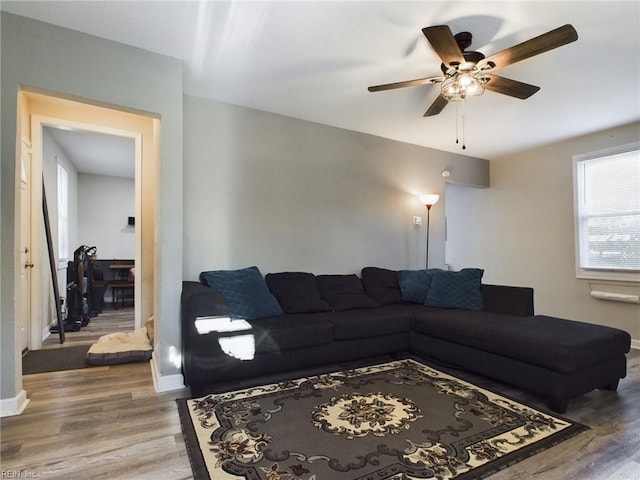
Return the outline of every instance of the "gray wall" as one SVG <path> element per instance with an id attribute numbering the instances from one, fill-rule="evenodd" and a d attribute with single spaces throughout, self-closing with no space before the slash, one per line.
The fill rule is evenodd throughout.
<path id="1" fill-rule="evenodd" d="M 359 273 L 362 267 L 370 265 L 392 268 L 425 268 L 425 221 L 420 229 L 411 225 L 414 214 L 426 218 L 426 211 L 417 198 L 418 193 L 440 193 L 442 198 L 431 210 L 430 266 L 444 266 L 444 221 L 445 207 L 443 169 L 448 168 L 452 173 L 450 179 L 461 183 L 488 186 L 488 161 L 458 155 L 227 104 L 190 97 L 184 98 L 184 207 L 184 277 L 195 280 L 202 270 L 234 268 L 257 265 L 263 273 L 289 270 L 322 273 Z"/>
<path id="2" fill-rule="evenodd" d="M 116 105 L 153 114 L 161 118 L 161 179 L 158 191 L 157 248 L 162 254 L 155 273 L 160 285 L 156 292 L 156 319 L 161 340 L 159 369 L 164 376 L 179 373 L 179 369 L 169 362 L 168 347 L 181 344 L 178 323 L 180 285 L 182 274 L 182 64 L 177 60 L 102 39 L 2 12 L 1 17 L 1 101 L 2 122 L 1 209 L 0 301 L 1 371 L 0 387 L 2 399 L 15 397 L 21 389 L 21 379 L 16 374 L 16 354 L 14 342 L 14 285 L 15 183 L 16 101 L 19 85 L 86 99 L 108 105 Z"/>
<path id="3" fill-rule="evenodd" d="M 640 124 L 636 123 L 490 161 L 492 188 L 484 190 L 461 189 L 457 187 L 448 187 L 448 202 L 453 208 L 448 217 L 447 261 L 455 268 L 474 265 L 485 268 L 485 279 L 490 283 L 530 286 L 535 288 L 535 308 L 538 313 L 612 326 L 626 330 L 640 343 L 640 305 L 598 300 L 590 297 L 590 284 L 615 284 L 636 294 L 640 293 L 640 285 L 636 283 L 591 281 L 576 278 L 575 260 L 572 156 L 638 141 L 640 137 Z"/>

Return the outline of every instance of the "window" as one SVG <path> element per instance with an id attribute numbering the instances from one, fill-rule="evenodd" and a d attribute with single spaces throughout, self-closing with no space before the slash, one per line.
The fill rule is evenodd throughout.
<path id="1" fill-rule="evenodd" d="M 613 149 L 574 156 L 574 188 L 576 219 L 576 251 L 577 277 L 590 278 L 640 281 L 640 142 Z"/>
<path id="2" fill-rule="evenodd" d="M 68 260 L 69 244 L 68 239 L 69 229 L 68 225 L 69 221 L 69 188 L 68 173 L 64 167 L 59 163 L 57 163 L 57 206 L 58 228 L 58 259 L 59 263 L 64 263 Z"/>

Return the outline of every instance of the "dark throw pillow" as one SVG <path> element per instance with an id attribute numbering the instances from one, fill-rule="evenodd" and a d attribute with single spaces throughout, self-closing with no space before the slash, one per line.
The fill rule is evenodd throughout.
<path id="1" fill-rule="evenodd" d="M 299 272 L 283 272 L 279 273 L 270 273 L 265 276 L 265 280 L 269 289 L 278 301 L 283 310 L 287 313 L 310 313 L 331 311 L 331 307 L 322 297 L 318 289 L 315 275 L 311 273 Z"/>
<path id="2" fill-rule="evenodd" d="M 365 291 L 369 296 L 383 305 L 394 304 L 399 304 L 403 301 L 398 281 L 398 271 L 385 269 L 377 267 L 366 267 L 361 271 L 362 283 Z"/>
<path id="3" fill-rule="evenodd" d="M 426 300 L 429 289 L 431 285 L 432 278 L 434 273 L 441 271 L 441 269 L 426 269 L 421 270 L 402 270 L 398 271 L 398 281 L 401 293 L 402 301 L 410 303 L 416 303 L 424 305 Z"/>
<path id="4" fill-rule="evenodd" d="M 254 266 L 237 270 L 229 270 L 207 271 L 200 274 L 201 282 L 223 295 L 227 301 L 229 308 L 229 315 L 234 319 L 253 319 L 279 315 L 283 313 L 281 308 L 276 299 L 270 292 L 258 268 Z"/>
<path id="5" fill-rule="evenodd" d="M 365 292 L 361 280 L 354 274 L 349 275 L 320 275 L 316 277 L 318 288 L 322 296 L 331 306 L 336 311 L 347 310 L 361 308 L 372 308 L 381 306 L 381 304 L 370 297 Z"/>
<path id="6" fill-rule="evenodd" d="M 475 310 L 483 310 L 483 299 L 481 291 L 481 282 L 484 270 L 473 268 L 466 268 L 459 271 L 444 271 L 436 272 L 433 276 L 426 300 L 425 305 L 433 307 L 452 308 Z"/>

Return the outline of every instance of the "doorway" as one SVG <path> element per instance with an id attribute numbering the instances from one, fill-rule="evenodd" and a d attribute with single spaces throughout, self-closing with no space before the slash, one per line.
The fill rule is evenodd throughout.
<path id="1" fill-rule="evenodd" d="M 155 175 L 158 158 L 154 136 L 159 122 L 157 118 L 58 96 L 24 90 L 18 93 L 22 119 L 20 127 L 21 136 L 30 147 L 28 158 L 21 154 L 30 167 L 29 177 L 31 190 L 27 201 L 16 197 L 20 209 L 21 231 L 24 223 L 30 227 L 25 244 L 25 265 L 32 265 L 21 270 L 16 281 L 20 283 L 20 299 L 21 323 L 27 326 L 26 347 L 32 350 L 40 349 L 52 325 L 57 324 L 56 306 L 51 279 L 47 247 L 44 242 L 42 206 L 43 148 L 47 128 L 54 127 L 74 131 L 122 137 L 129 139 L 133 147 L 134 169 L 134 211 L 123 219 L 124 232 L 134 238 L 131 258 L 136 266 L 136 280 L 134 289 L 133 326 L 139 328 L 153 315 L 154 289 L 153 263 L 155 257 L 153 239 L 155 227 Z M 135 217 L 135 228 L 128 225 L 128 217 Z M 65 277 L 59 285 L 67 286 Z M 26 196 L 20 190 L 16 195 Z M 58 243 L 58 236 L 54 235 L 54 241 Z M 25 281 L 25 271 L 30 281 Z M 60 290 L 59 295 L 64 297 L 64 292 Z"/>
<path id="2" fill-rule="evenodd" d="M 51 125 L 45 125 L 42 132 L 42 152 L 43 174 L 52 234 L 57 241 L 57 279 L 63 304 L 64 315 L 65 342 L 60 346 L 56 324 L 51 334 L 43 341 L 42 349 L 79 346 L 88 348 L 103 335 L 134 331 L 135 251 L 135 138 Z M 23 360 L 23 369 L 32 365 L 28 357 L 44 358 L 31 350 Z M 85 349 L 77 348 L 79 357 Z"/>

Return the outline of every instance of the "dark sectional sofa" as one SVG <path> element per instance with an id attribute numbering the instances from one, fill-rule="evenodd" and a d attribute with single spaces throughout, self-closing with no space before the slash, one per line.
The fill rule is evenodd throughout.
<path id="1" fill-rule="evenodd" d="M 235 271 L 202 272 L 199 282 L 184 282 L 182 296 L 182 333 L 183 375 L 194 396 L 216 391 L 217 386 L 279 373 L 384 355 L 411 353 L 472 371 L 510 384 L 543 397 L 550 408 L 560 413 L 566 411 L 569 400 L 597 388 L 616 389 L 620 378 L 626 375 L 626 354 L 630 348 L 630 334 L 619 329 L 534 314 L 532 288 L 481 284 L 482 270 L 466 269 L 459 272 L 429 271 L 396 271 L 373 267 L 363 269 L 361 275 L 317 275 L 299 272 L 270 273 L 263 279 L 256 267 Z M 208 327 L 198 331 L 195 320 L 211 322 Z M 234 320 L 225 322 L 219 318 L 227 316 Z"/>

